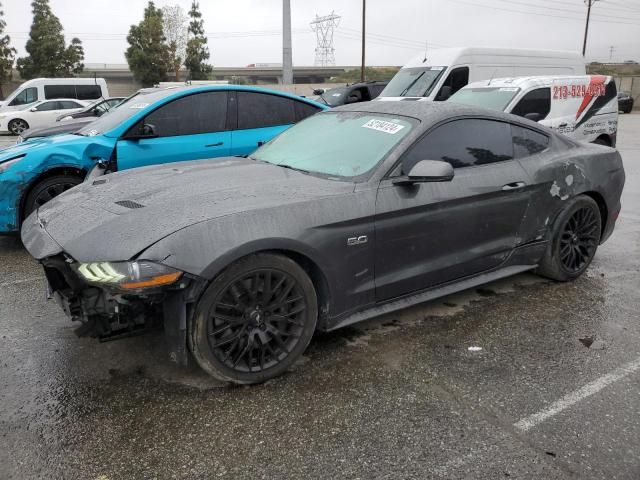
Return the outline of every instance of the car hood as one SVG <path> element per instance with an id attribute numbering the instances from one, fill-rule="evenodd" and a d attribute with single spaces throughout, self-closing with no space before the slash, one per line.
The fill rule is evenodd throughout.
<path id="1" fill-rule="evenodd" d="M 0 162 L 25 154 L 39 150 L 63 144 L 87 143 L 87 137 L 78 136 L 78 135 L 63 134 L 52 136 L 31 138 L 27 143 L 26 141 L 6 148 L 0 151 Z"/>
<path id="2" fill-rule="evenodd" d="M 194 224 L 244 212 L 282 207 L 323 197 L 351 193 L 355 184 L 321 178 L 272 165 L 242 158 L 229 157 L 220 159 L 179 163 L 141 168 L 104 176 L 76 187 L 43 206 L 25 222 L 22 233 L 24 243 L 31 254 L 38 259 L 64 252 L 81 262 L 129 260 L 166 236 Z"/>

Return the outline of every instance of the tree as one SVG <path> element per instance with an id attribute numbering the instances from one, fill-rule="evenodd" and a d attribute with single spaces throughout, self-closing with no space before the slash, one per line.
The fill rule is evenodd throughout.
<path id="1" fill-rule="evenodd" d="M 193 0 L 189 15 L 191 19 L 188 30 L 189 35 L 189 39 L 187 43 L 185 65 L 190 73 L 190 79 L 195 80 L 206 80 L 211 72 L 213 68 L 205 62 L 211 57 L 207 45 L 207 39 L 204 33 L 204 29 L 202 17 L 199 7 L 199 3 L 195 0 Z"/>
<path id="2" fill-rule="evenodd" d="M 29 56 L 17 59 L 17 68 L 22 78 L 29 79 L 37 76 L 54 77 L 70 76 L 74 73 L 80 73 L 83 69 L 82 61 L 84 57 L 80 39 L 74 38 L 70 46 L 66 47 L 61 23 L 51 10 L 48 0 L 35 0 L 31 3 L 33 15 L 33 20 L 30 31 L 30 36 L 25 47 Z"/>
<path id="3" fill-rule="evenodd" d="M 163 31 L 163 17 L 162 10 L 156 8 L 153 1 L 149 1 L 144 13 L 144 19 L 137 25 L 132 25 L 126 41 L 130 44 L 125 54 L 128 64 L 136 79 L 145 86 L 151 86 L 167 79 L 167 72 L 171 67 L 171 61 L 169 49 Z"/>
<path id="4" fill-rule="evenodd" d="M 176 81 L 179 81 L 179 70 L 185 58 L 187 39 L 187 18 L 183 10 L 179 5 L 173 6 L 166 6 L 162 8 L 163 18 L 163 30 L 169 49 L 171 60 L 171 65 L 174 72 Z"/>
<path id="5" fill-rule="evenodd" d="M 10 35 L 3 35 L 6 24 L 3 18 L 5 13 L 1 10 L 2 6 L 0 2 L 0 98 L 3 98 L 2 85 L 7 81 L 11 79 L 12 69 L 15 57 L 16 49 L 10 46 Z"/>
<path id="6" fill-rule="evenodd" d="M 65 53 L 65 69 L 69 72 L 76 74 L 81 73 L 84 68 L 84 64 L 82 63 L 84 59 L 84 50 L 81 41 L 77 38 L 74 37 L 71 42 Z"/>

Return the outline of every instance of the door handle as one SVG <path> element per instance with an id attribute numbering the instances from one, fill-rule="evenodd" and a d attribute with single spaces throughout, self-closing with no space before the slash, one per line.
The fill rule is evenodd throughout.
<path id="1" fill-rule="evenodd" d="M 223 142 L 217 142 L 217 143 L 205 145 L 205 147 L 216 147 L 221 146 L 225 143 Z"/>
<path id="2" fill-rule="evenodd" d="M 558 128 L 564 128 L 568 126 L 569 125 L 565 122 L 566 123 L 562 123 L 558 125 Z"/>
<path id="3" fill-rule="evenodd" d="M 503 191 L 508 191 L 520 189 L 526 186 L 525 182 L 520 181 L 518 182 L 514 182 L 504 185 L 502 188 Z"/>

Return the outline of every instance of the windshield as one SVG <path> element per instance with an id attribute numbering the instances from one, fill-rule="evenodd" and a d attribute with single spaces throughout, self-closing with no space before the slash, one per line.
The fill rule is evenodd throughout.
<path id="1" fill-rule="evenodd" d="M 108 111 L 97 119 L 84 127 L 77 132 L 78 135 L 95 136 L 107 132 L 118 126 L 128 119 L 155 102 L 172 94 L 175 93 L 175 89 L 165 89 L 144 91 L 140 91 L 123 100 L 118 106 L 118 108 L 113 108 Z"/>
<path id="2" fill-rule="evenodd" d="M 340 87 L 327 90 L 322 94 L 322 98 L 329 106 L 333 107 L 345 104 L 345 96 L 347 92 L 347 87 Z"/>
<path id="3" fill-rule="evenodd" d="M 332 177 L 354 178 L 369 173 L 412 129 L 418 121 L 410 118 L 362 112 L 327 112 L 310 117 L 292 127 L 256 151 L 250 158 L 257 160 Z"/>
<path id="4" fill-rule="evenodd" d="M 400 69 L 381 93 L 380 97 L 418 97 L 429 96 L 438 80 L 447 67 L 417 67 L 415 68 L 404 68 Z"/>
<path id="5" fill-rule="evenodd" d="M 449 102 L 488 108 L 493 110 L 504 111 L 519 92 L 521 88 L 513 87 L 504 87 L 488 88 L 482 87 L 480 88 L 464 88 L 460 90 L 448 99 Z"/>

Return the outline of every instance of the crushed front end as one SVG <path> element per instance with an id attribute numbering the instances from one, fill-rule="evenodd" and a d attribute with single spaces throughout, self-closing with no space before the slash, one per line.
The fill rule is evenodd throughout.
<path id="1" fill-rule="evenodd" d="M 198 279 L 158 263 L 140 260 L 127 262 L 107 262 L 79 263 L 66 254 L 62 253 L 41 260 L 49 287 L 49 294 L 72 320 L 83 323 L 76 330 L 77 335 L 94 337 L 102 341 L 114 340 L 143 333 L 163 323 L 171 360 L 184 365 L 187 360 L 186 335 L 187 316 L 191 305 L 196 301 L 204 283 Z"/>

